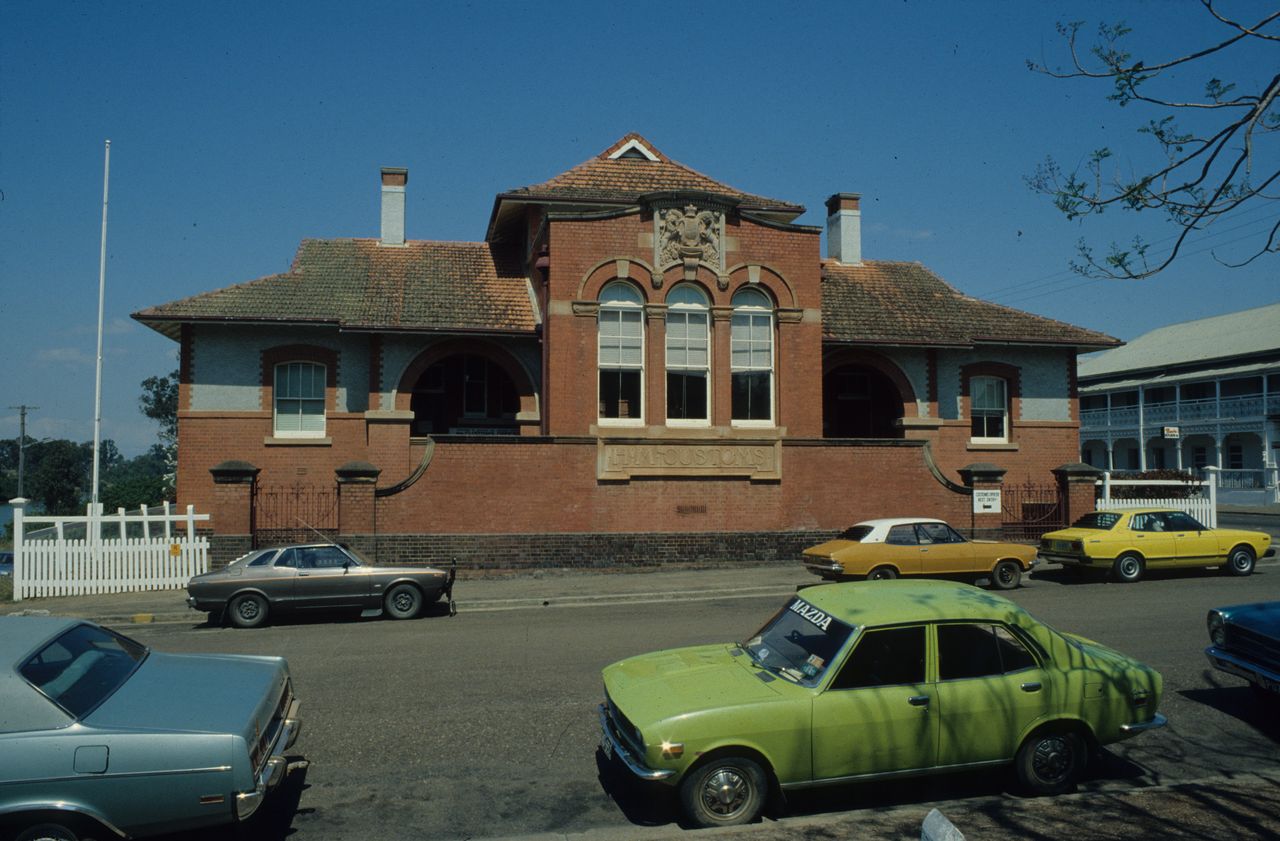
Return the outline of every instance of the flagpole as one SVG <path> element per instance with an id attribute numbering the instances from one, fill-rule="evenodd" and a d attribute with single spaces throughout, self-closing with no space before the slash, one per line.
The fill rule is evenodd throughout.
<path id="1" fill-rule="evenodd" d="M 99 495 L 101 424 L 101 398 L 103 347 L 103 328 L 104 316 L 107 227 L 110 150 L 110 139 L 105 141 L 102 213 L 98 302 L 96 372 L 95 385 L 93 454 L 91 500 L 94 516 L 100 514 Z M 99 532 L 100 528 L 94 528 L 93 532 Z"/>

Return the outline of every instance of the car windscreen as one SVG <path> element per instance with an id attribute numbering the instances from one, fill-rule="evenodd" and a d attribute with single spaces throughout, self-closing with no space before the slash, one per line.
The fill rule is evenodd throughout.
<path id="1" fill-rule="evenodd" d="M 853 632 L 853 627 L 833 617 L 797 596 L 781 610 L 758 632 L 742 645 L 755 663 L 765 669 L 792 681 L 808 686 L 816 685 Z"/>
<path id="2" fill-rule="evenodd" d="M 1109 530 L 1120 520 L 1120 514 L 1114 512 L 1096 511 L 1085 515 L 1074 522 L 1072 527 L 1102 530 Z"/>
<path id="3" fill-rule="evenodd" d="M 148 649 L 139 643 L 96 626 L 83 624 L 75 626 L 44 646 L 24 662 L 19 670 L 24 678 L 75 718 L 82 718 L 96 708 L 122 686 L 147 656 Z"/>
<path id="4" fill-rule="evenodd" d="M 871 533 L 873 529 L 871 526 L 863 525 L 855 525 L 848 528 L 839 535 L 839 539 L 859 542 Z"/>

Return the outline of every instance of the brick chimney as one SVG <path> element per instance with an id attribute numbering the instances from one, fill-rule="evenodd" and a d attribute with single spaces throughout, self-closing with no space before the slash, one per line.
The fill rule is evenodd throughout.
<path id="1" fill-rule="evenodd" d="M 827 255 L 828 259 L 848 264 L 862 264 L 861 234 L 860 193 L 837 193 L 825 200 L 828 211 L 827 226 Z"/>
<path id="2" fill-rule="evenodd" d="M 384 246 L 403 246 L 405 242 L 405 195 L 408 176 L 408 172 L 406 168 L 382 167 L 381 172 L 381 237 L 380 244 Z"/>

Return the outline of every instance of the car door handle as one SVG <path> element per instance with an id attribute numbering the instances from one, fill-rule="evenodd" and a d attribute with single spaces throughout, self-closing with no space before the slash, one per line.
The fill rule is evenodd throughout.
<path id="1" fill-rule="evenodd" d="M 1020 687 L 1022 691 L 1030 693 L 1041 691 L 1042 685 L 1040 682 L 1023 682 Z"/>
<path id="2" fill-rule="evenodd" d="M 917 696 L 910 696 L 908 699 L 908 703 L 914 706 L 927 706 L 930 700 L 930 696 L 924 695 L 919 695 Z"/>
<path id="3" fill-rule="evenodd" d="M 307 577 L 311 574 L 303 572 L 299 572 L 297 577 Z"/>

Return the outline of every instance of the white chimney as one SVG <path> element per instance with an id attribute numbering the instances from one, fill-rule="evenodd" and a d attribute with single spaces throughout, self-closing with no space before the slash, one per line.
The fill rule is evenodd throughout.
<path id="1" fill-rule="evenodd" d="M 405 195 L 408 175 L 406 168 L 382 167 L 381 172 L 381 246 L 403 246 L 405 242 Z"/>
<path id="2" fill-rule="evenodd" d="M 846 264 L 862 264 L 860 194 L 854 193 L 837 193 L 827 199 L 826 206 L 828 210 L 827 229 L 827 258 Z"/>

